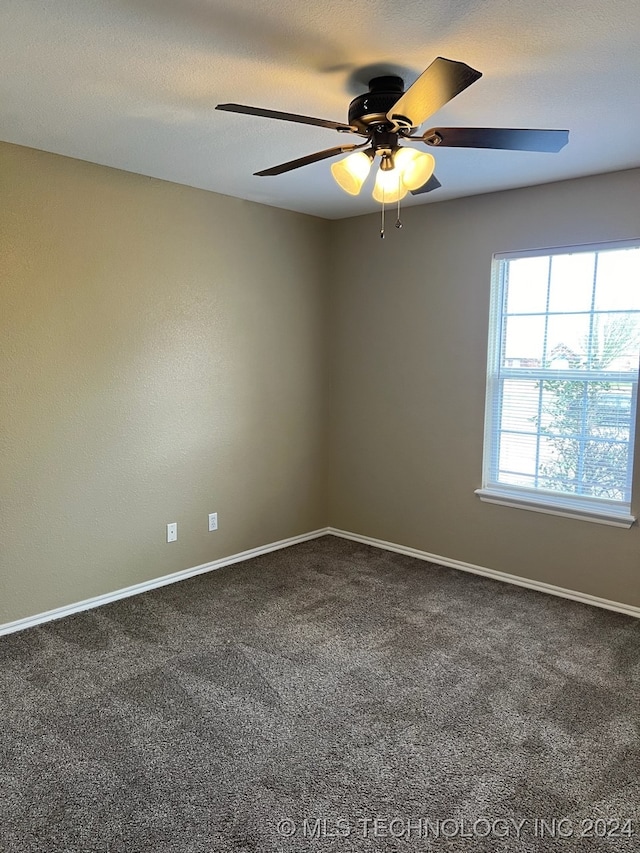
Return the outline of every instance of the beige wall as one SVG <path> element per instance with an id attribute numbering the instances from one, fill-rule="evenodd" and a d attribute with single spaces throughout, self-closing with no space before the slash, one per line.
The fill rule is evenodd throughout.
<path id="1" fill-rule="evenodd" d="M 491 258 L 493 252 L 640 237 L 640 170 L 623 172 L 407 209 L 400 233 L 391 227 L 385 241 L 378 239 L 379 217 L 371 216 L 332 223 L 331 358 L 330 525 L 420 549 L 439 555 L 640 606 L 640 528 L 626 530 L 483 503 L 473 493 L 481 484 L 482 449 Z M 634 513 L 640 515 L 640 464 L 636 464 Z"/>
<path id="2" fill-rule="evenodd" d="M 407 209 L 404 229 L 379 240 L 377 216 L 327 222 L 15 146 L 0 145 L 0 260 L 2 299 L 0 320 L 0 624 L 331 524 L 340 528 L 632 604 L 640 604 L 640 533 L 484 504 L 472 492 L 480 485 L 490 265 L 494 251 L 640 236 L 640 170 Z M 165 544 L 165 524 L 179 522 L 179 542 Z M 219 512 L 220 531 L 206 532 L 207 512 Z M 640 514 L 640 486 L 637 482 L 635 513 Z"/>
<path id="3" fill-rule="evenodd" d="M 322 271 L 328 223 L 315 219 L 19 147 L 0 144 L 0 458 L 0 624 L 324 526 L 326 522 L 325 454 L 325 298 Z M 179 542 L 165 544 L 165 524 L 179 522 Z M 219 512 L 219 532 L 207 533 L 207 513 Z"/>

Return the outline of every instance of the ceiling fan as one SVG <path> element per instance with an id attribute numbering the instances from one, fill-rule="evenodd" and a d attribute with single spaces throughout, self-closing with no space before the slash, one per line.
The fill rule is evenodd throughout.
<path id="1" fill-rule="evenodd" d="M 333 177 L 341 188 L 352 195 L 359 193 L 377 155 L 381 159 L 376 179 L 372 197 L 383 204 L 397 202 L 409 192 L 415 195 L 431 191 L 441 186 L 434 174 L 435 160 L 431 154 L 400 144 L 420 142 L 432 147 L 477 148 L 546 152 L 557 152 L 568 143 L 568 130 L 502 128 L 436 127 L 419 134 L 413 133 L 425 120 L 482 76 L 480 72 L 461 62 L 437 57 L 405 92 L 402 78 L 394 75 L 378 76 L 370 80 L 368 92 L 356 97 L 350 104 L 346 123 L 232 103 L 220 104 L 215 109 L 324 127 L 363 137 L 365 141 L 359 144 L 342 145 L 314 153 L 255 173 L 258 177 L 278 175 L 347 152 L 349 156 L 331 165 Z"/>

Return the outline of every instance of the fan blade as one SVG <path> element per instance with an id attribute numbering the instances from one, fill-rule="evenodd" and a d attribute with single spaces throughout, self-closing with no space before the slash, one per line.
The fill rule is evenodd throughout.
<path id="1" fill-rule="evenodd" d="M 355 130 L 348 125 L 329 120 L 278 111 L 231 103 L 217 105 L 215 109 L 219 110 L 270 118 L 329 128 L 344 132 L 355 132 Z"/>
<path id="2" fill-rule="evenodd" d="M 457 128 L 436 128 L 428 130 L 423 136 L 423 140 L 429 145 L 436 146 L 534 151 L 539 152 L 558 152 L 568 143 L 569 130 L 495 128 Z"/>
<path id="3" fill-rule="evenodd" d="M 426 193 L 441 187 L 441 184 L 433 173 L 423 186 L 411 191 L 412 194 L 415 195 Z"/>
<path id="4" fill-rule="evenodd" d="M 344 145 L 325 150 L 303 157 L 254 173 L 255 176 L 272 176 L 281 174 L 303 166 L 335 156 L 341 153 L 364 147 L 363 145 Z"/>
<path id="5" fill-rule="evenodd" d="M 402 119 L 409 121 L 412 127 L 416 127 L 482 76 L 481 72 L 477 71 L 464 63 L 437 57 L 415 82 L 399 99 L 387 114 L 388 120 Z"/>

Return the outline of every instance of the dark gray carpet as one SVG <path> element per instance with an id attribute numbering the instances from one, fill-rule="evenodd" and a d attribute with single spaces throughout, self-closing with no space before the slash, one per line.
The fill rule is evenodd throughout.
<path id="1" fill-rule="evenodd" d="M 89 612 L 0 639 L 0 850 L 10 853 L 95 851 L 101 853 L 238 853 L 242 851 L 436 851 L 478 853 L 509 851 L 631 851 L 639 849 L 640 757 L 640 623 L 631 619 L 328 536 Z"/>

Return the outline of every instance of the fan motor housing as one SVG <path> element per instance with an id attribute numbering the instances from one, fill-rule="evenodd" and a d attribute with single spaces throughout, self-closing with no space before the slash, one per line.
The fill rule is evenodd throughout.
<path id="1" fill-rule="evenodd" d="M 388 75 L 373 78 L 369 83 L 369 92 L 356 97 L 349 105 L 348 120 L 349 125 L 367 133 L 371 130 L 371 125 L 389 125 L 387 114 L 404 92 L 404 81 L 400 77 Z"/>

